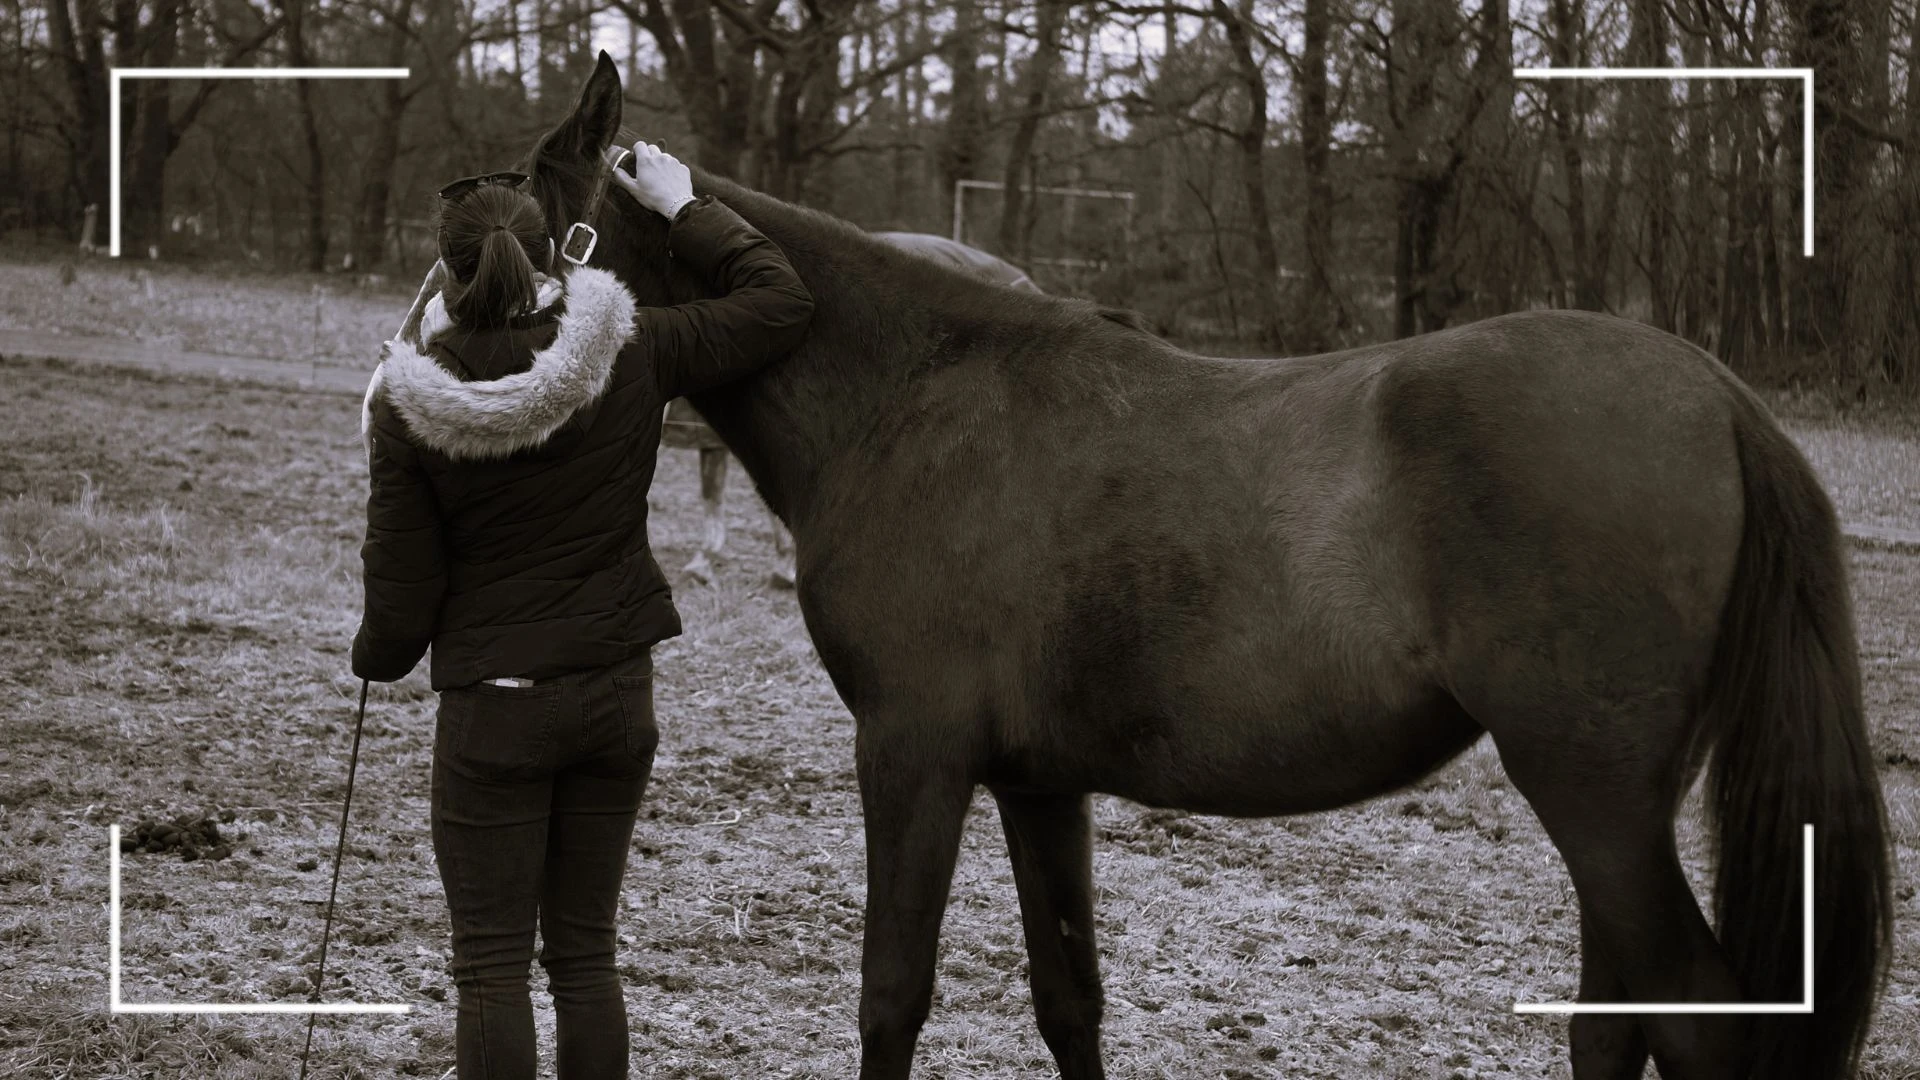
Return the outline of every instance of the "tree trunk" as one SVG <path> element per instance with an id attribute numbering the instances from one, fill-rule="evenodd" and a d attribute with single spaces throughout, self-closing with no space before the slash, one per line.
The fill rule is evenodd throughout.
<path id="1" fill-rule="evenodd" d="M 732 179 L 753 183 L 747 159 L 762 73 L 757 69 L 758 44 L 733 40 L 721 31 L 712 4 L 702 0 L 615 0 L 615 5 L 647 30 L 662 55 L 667 78 L 686 113 L 696 140 L 694 157 L 702 167 Z"/>
<path id="2" fill-rule="evenodd" d="M 1228 270 L 1222 238 L 1222 226 L 1214 207 L 1210 192 L 1202 191 L 1189 179 L 1188 186 L 1195 195 L 1208 221 L 1213 259 L 1221 284 L 1221 291 L 1226 302 L 1231 338 L 1240 339 L 1240 322 L 1238 312 L 1237 293 L 1233 276 Z"/>
<path id="3" fill-rule="evenodd" d="M 507 8 L 514 82 L 524 88 L 526 81 L 526 71 L 523 58 L 523 28 L 521 20 L 521 0 L 510 0 Z M 539 0 L 535 0 L 537 13 Z"/>
<path id="4" fill-rule="evenodd" d="M 1716 116 L 1721 95 L 1710 80 L 1693 79 L 1686 82 L 1686 125 L 1683 143 L 1689 150 L 1686 166 L 1685 222 L 1704 223 L 1712 220 L 1715 179 L 1713 164 L 1715 142 L 1718 136 Z M 1712 301 L 1712 286 L 1716 275 L 1706 253 L 1711 242 L 1702 223 L 1680 232 L 1687 251 L 1678 283 L 1681 299 L 1678 320 L 1681 334 L 1698 345 L 1709 346 L 1708 309 Z M 1681 44 L 1686 66 L 1703 66 L 1706 51 L 1698 37 L 1688 34 Z"/>
<path id="5" fill-rule="evenodd" d="M 1329 80 L 1327 50 L 1330 34 L 1329 0 L 1306 0 L 1303 27 L 1303 47 L 1299 68 L 1299 100 L 1305 195 L 1302 211 L 1302 233 L 1305 259 L 1303 285 L 1298 291 L 1289 330 L 1300 349 L 1314 353 L 1331 347 L 1334 329 L 1344 329 L 1347 321 L 1332 285 L 1333 194 L 1330 176 L 1331 122 L 1328 108 Z"/>
<path id="6" fill-rule="evenodd" d="M 1240 12 L 1236 12 L 1223 0 L 1214 0 L 1214 12 L 1223 22 L 1237 74 L 1247 96 L 1248 116 L 1235 140 L 1239 152 L 1241 180 L 1260 277 L 1256 291 L 1262 309 L 1260 331 L 1262 344 L 1272 346 L 1280 344 L 1279 263 L 1267 201 L 1264 161 L 1268 125 L 1267 84 L 1263 68 L 1254 55 L 1244 19 L 1252 18 L 1251 0 L 1244 0 Z"/>
<path id="7" fill-rule="evenodd" d="M 125 167 L 126 182 L 122 189 L 123 217 L 123 251 L 139 254 L 158 251 L 164 241 L 165 225 L 164 193 L 166 164 L 174 145 L 171 115 L 172 80 L 139 80 L 134 90 L 136 113 L 130 158 Z M 152 18 L 141 34 L 147 45 L 140 62 L 146 66 L 173 67 L 177 52 L 180 17 L 184 12 L 185 0 L 156 0 Z"/>
<path id="8" fill-rule="evenodd" d="M 328 247 L 326 222 L 325 171 L 324 157 L 312 95 L 312 80 L 296 78 L 293 82 L 307 158 L 307 175 L 305 179 L 307 220 L 305 265 L 312 272 L 324 272 Z M 308 0 L 280 0 L 285 19 L 290 65 L 296 67 L 313 67 L 308 40 L 306 18 Z"/>
<path id="9" fill-rule="evenodd" d="M 908 175 L 906 141 L 917 131 L 918 103 L 914 98 L 909 72 L 905 67 L 897 73 L 894 82 L 895 122 L 892 126 L 891 139 L 894 145 L 889 152 L 890 179 L 887 216 L 894 228 L 902 228 L 911 194 Z M 903 53 L 910 45 L 903 30 L 896 34 L 896 49 Z M 877 96 L 884 92 L 877 87 L 874 92 Z"/>
<path id="10" fill-rule="evenodd" d="M 1901 241 L 1895 247 L 1893 309 L 1895 320 L 1890 335 L 1895 345 L 1885 362 L 1887 378 L 1895 382 L 1911 385 L 1920 368 L 1920 285 L 1920 62 L 1920 21 L 1916 21 L 1910 39 L 1904 98 L 1905 121 L 1904 144 L 1900 149 L 1898 177 L 1895 190 Z"/>
<path id="11" fill-rule="evenodd" d="M 1646 274 L 1653 325 L 1670 333 L 1675 329 L 1673 300 L 1670 294 L 1667 243 L 1673 196 L 1671 160 L 1672 126 L 1668 113 L 1672 85 L 1664 80 L 1642 80 L 1631 92 L 1634 109 L 1634 129 L 1645 134 L 1638 152 L 1640 181 L 1645 195 Z M 1667 16 L 1663 0 L 1632 0 L 1629 10 L 1630 24 L 1629 57 L 1632 65 L 1648 67 L 1668 66 Z"/>
<path id="12" fill-rule="evenodd" d="M 1584 152 L 1586 91 L 1582 81 L 1550 80 L 1546 88 L 1552 127 L 1559 150 L 1566 195 L 1565 205 L 1576 308 L 1597 311 L 1605 309 L 1600 285 L 1604 280 L 1604 266 L 1598 266 L 1587 213 Z M 1555 67 L 1579 67 L 1585 51 L 1578 40 L 1584 24 L 1584 4 L 1579 0 L 1550 0 L 1549 8 L 1553 31 L 1550 51 Z"/>
<path id="13" fill-rule="evenodd" d="M 954 7 L 955 26 L 947 41 L 946 60 L 952 72 L 951 96 L 948 115 L 938 152 L 943 194 L 949 205 L 958 192 L 957 181 L 976 178 L 980 169 L 985 131 L 985 105 L 979 70 L 979 30 L 974 5 L 962 2 Z M 949 236 L 957 222 L 950 220 L 947 227 Z"/>
<path id="14" fill-rule="evenodd" d="M 777 197 L 797 201 L 802 199 L 808 165 L 830 131 L 839 88 L 838 67 L 842 37 L 838 9 L 822 0 L 815 0 L 820 17 L 809 21 L 798 40 L 789 45 L 780 63 L 768 139 L 761 157 L 762 188 Z"/>
<path id="15" fill-rule="evenodd" d="M 1414 291 L 1415 263 L 1415 234 L 1414 216 L 1418 209 L 1417 191 L 1412 185 L 1402 184 L 1396 220 L 1397 230 L 1395 249 L 1394 274 L 1396 285 L 1395 320 L 1395 338 L 1407 338 L 1417 333 L 1418 297 Z"/>
<path id="16" fill-rule="evenodd" d="M 1779 169 L 1781 133 L 1769 130 L 1765 107 L 1756 107 L 1754 120 L 1759 136 L 1766 139 L 1762 180 L 1754 192 L 1753 219 L 1758 230 L 1761 296 L 1765 326 L 1764 340 L 1770 349 L 1779 349 L 1790 341 L 1785 298 L 1783 262 L 1778 241 L 1777 193 L 1780 175 Z"/>
<path id="17" fill-rule="evenodd" d="M 1590 254 L 1593 264 L 1587 278 L 1587 292 L 1594 306 L 1590 310 L 1607 311 L 1606 286 L 1610 271 L 1620 202 L 1625 184 L 1623 178 L 1626 138 L 1620 130 L 1609 131 L 1610 142 L 1602 188 L 1600 213 L 1594 229 Z"/>
<path id="18" fill-rule="evenodd" d="M 1034 52 L 1022 74 L 1020 93 L 1021 111 L 1009 147 L 1004 174 L 1004 187 L 997 254 L 1023 262 L 1029 260 L 1031 235 L 1026 200 L 1027 186 L 1032 183 L 1031 171 L 1033 147 L 1046 104 L 1050 82 L 1058 61 L 1062 23 L 1073 0 L 1037 0 L 1037 34 Z"/>
<path id="19" fill-rule="evenodd" d="M 1801 276 L 1807 318 L 1805 327 L 1795 325 L 1802 346 L 1833 351 L 1833 358 L 1851 370 L 1859 364 L 1863 345 L 1847 324 L 1850 289 L 1855 277 L 1851 230 L 1860 178 L 1871 165 L 1872 147 L 1838 118 L 1841 110 L 1858 110 L 1860 46 L 1856 39 L 1858 14 L 1850 0 L 1806 0 L 1793 10 L 1796 21 L 1795 63 L 1814 70 L 1815 193 L 1815 251 L 1807 272 Z"/>
<path id="20" fill-rule="evenodd" d="M 78 25 L 67 0 L 49 0 L 46 4 L 51 49 L 58 57 L 73 104 L 75 124 L 70 134 L 69 182 L 79 194 L 83 206 L 97 207 L 95 236 L 80 236 L 81 246 L 105 244 L 108 192 L 107 160 L 108 146 L 107 70 L 102 33 L 95 5 L 85 0 L 77 5 Z"/>
<path id="21" fill-rule="evenodd" d="M 1176 226 L 1177 177 L 1181 147 L 1178 129 L 1169 125 L 1161 134 L 1156 156 L 1159 184 L 1157 216 L 1158 227 L 1163 234 L 1172 232 Z M 1162 9 L 1164 49 L 1157 82 L 1163 96 L 1170 91 L 1179 43 L 1178 17 L 1173 0 L 1167 0 Z"/>
<path id="22" fill-rule="evenodd" d="M 1731 167 L 1727 185 L 1725 213 L 1726 228 L 1720 300 L 1720 358 L 1734 371 L 1751 376 L 1756 351 L 1763 344 L 1758 326 L 1759 278 L 1751 214 L 1754 201 L 1752 188 L 1760 181 L 1755 175 L 1752 130 L 1745 117 L 1736 117 L 1732 127 Z"/>
<path id="23" fill-rule="evenodd" d="M 24 150 L 32 121 L 40 111 L 36 104 L 29 101 L 29 86 L 40 83 L 39 58 L 43 55 L 36 31 L 30 34 L 25 3 L 21 0 L 8 0 L 8 21 L 13 33 L 7 47 L 13 62 L 7 76 L 8 88 L 3 94 L 13 103 L 8 117 L 6 173 L 3 182 L 9 195 L 22 212 L 22 222 L 30 227 L 36 236 L 44 223 L 48 197 L 53 195 L 55 179 L 35 168 L 33 177 L 28 178 Z"/>
<path id="24" fill-rule="evenodd" d="M 1398 225 L 1394 260 L 1396 337 L 1405 337 L 1445 326 L 1455 303 L 1451 283 L 1442 283 L 1437 261 L 1443 212 L 1453 198 L 1458 171 L 1467 157 L 1464 142 L 1480 118 L 1478 104 L 1459 111 L 1442 101 L 1442 73 L 1453 71 L 1461 60 L 1459 15 L 1453 9 L 1421 0 L 1397 0 L 1390 11 L 1393 23 L 1388 78 L 1392 121 L 1387 151 L 1397 195 Z M 1483 21 L 1502 0 L 1487 0 L 1480 13 Z"/>
<path id="25" fill-rule="evenodd" d="M 393 178 L 397 164 L 403 120 L 414 93 L 402 80 L 381 80 L 379 105 L 374 117 L 374 128 L 364 175 L 354 246 L 356 265 L 363 270 L 373 269 L 384 263 Z M 385 63 L 393 68 L 406 66 L 408 36 L 415 0 L 398 0 L 396 7 L 383 13 L 387 22 L 388 36 Z M 519 49 L 516 28 L 514 49 L 517 65 Z M 517 4 L 512 10 L 517 21 Z"/>

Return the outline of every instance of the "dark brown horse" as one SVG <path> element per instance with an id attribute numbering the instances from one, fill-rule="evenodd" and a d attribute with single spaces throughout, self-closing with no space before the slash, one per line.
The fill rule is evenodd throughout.
<path id="1" fill-rule="evenodd" d="M 1066 1078 L 1099 1077 L 1102 998 L 1094 933 L 1088 792 L 1213 814 L 1256 816 L 1328 811 L 1407 786 L 1487 734 L 1567 864 L 1580 900 L 1583 1002 L 1798 1001 L 1800 826 L 1817 829 L 1813 1015 L 1581 1014 L 1570 1028 L 1576 1078 L 1637 1077 L 1649 1053 L 1667 1078 L 1838 1078 L 1858 1056 L 1879 987 L 1891 925 L 1884 813 L 1867 741 L 1841 539 L 1832 507 L 1804 459 L 1751 392 L 1701 349 L 1642 325 L 1583 312 L 1518 314 L 1376 347 L 1295 359 L 1233 362 L 1192 355 L 1104 318 L 1089 305 L 992 286 L 898 251 L 837 220 L 696 173 L 696 187 L 722 198 L 782 246 L 817 299 L 810 342 L 757 377 L 693 399 L 797 539 L 802 613 L 825 668 L 856 721 L 868 884 L 860 1021 L 865 1080 L 905 1076 L 931 1000 L 939 928 L 970 794 L 985 783 L 998 802 L 1014 867 L 1040 1031 Z M 541 142 L 528 165 L 557 230 L 576 214 L 620 122 L 619 80 L 604 55 L 573 114 Z M 662 219 L 616 197 L 598 220 L 604 258 L 648 305 L 696 299 L 704 289 L 667 255 Z M 1717 825 L 1716 937 L 1685 881 L 1672 834 L 1679 800 L 1709 756 L 1708 801 Z"/>

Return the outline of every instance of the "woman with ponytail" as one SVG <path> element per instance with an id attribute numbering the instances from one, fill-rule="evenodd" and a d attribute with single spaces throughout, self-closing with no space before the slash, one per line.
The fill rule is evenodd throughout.
<path id="1" fill-rule="evenodd" d="M 693 198 L 687 167 L 642 142 L 630 173 L 615 169 L 613 179 L 643 206 L 669 217 L 674 257 L 707 271 L 721 297 L 690 308 L 636 310 L 631 294 L 607 271 L 579 265 L 557 274 L 552 227 L 516 172 L 466 178 L 442 189 L 438 225 L 440 260 L 400 339 L 388 342 L 363 414 L 371 477 L 364 559 L 365 614 L 352 648 L 354 674 L 378 682 L 405 678 L 431 646 L 431 684 L 439 694 L 430 803 L 431 835 L 451 917 L 459 1080 L 533 1080 L 537 1061 L 529 982 L 536 928 L 557 1018 L 555 1063 L 560 1080 L 627 1077 L 627 1021 L 615 959 L 616 923 L 627 851 L 656 746 L 650 647 L 681 630 L 666 583 L 647 542 L 646 514 L 665 401 L 754 371 L 796 347 L 811 316 L 813 301 L 777 246 L 718 201 Z"/>

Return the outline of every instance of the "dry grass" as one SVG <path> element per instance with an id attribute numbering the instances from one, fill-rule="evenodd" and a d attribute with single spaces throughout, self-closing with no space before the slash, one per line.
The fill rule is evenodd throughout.
<path id="1" fill-rule="evenodd" d="M 344 656 L 356 613 L 362 477 L 352 399 L 16 365 L 0 367 L 8 441 L 0 457 L 0 668 L 10 704 L 0 731 L 0 1076 L 284 1078 L 299 1051 L 300 1020 L 106 1017 L 106 824 L 173 811 L 231 809 L 245 840 L 224 863 L 127 857 L 124 994 L 131 1000 L 298 1000 L 310 973 L 356 693 Z M 1566 997 L 1578 979 L 1574 903 L 1564 868 L 1484 744 L 1414 789 L 1347 812 L 1245 823 L 1148 810 L 1109 798 L 1097 802 L 1100 931 L 1109 992 L 1108 1061 L 1116 1078 L 1565 1076 L 1564 1022 L 1512 1016 L 1511 1001 Z M 689 633 L 657 650 L 663 744 L 628 875 L 622 958 L 638 1075 L 657 1077 L 844 1077 L 854 1072 L 864 861 L 852 763 L 853 728 L 808 645 L 792 596 L 763 586 L 771 545 L 750 499 L 729 501 L 737 548 L 713 590 L 676 583 Z M 409 1017 L 324 1020 L 315 1046 L 321 1077 L 442 1076 L 451 1064 L 445 914 L 425 832 L 432 699 L 419 673 L 375 692 L 369 713 L 329 996 L 412 1004 Z M 1920 640 L 1920 558 L 1862 549 L 1853 558 L 1877 754 L 1882 754 L 1901 867 L 1898 953 L 1866 1074 L 1875 1080 L 1920 1076 Z M 992 806 L 983 796 L 969 823 L 943 934 L 938 1002 L 922 1042 L 920 1077 L 1047 1076 L 1051 1064 L 1032 1024 L 1013 887 Z M 1882 463 L 1915 451 L 1831 426 L 1810 432 L 1816 459 L 1860 513 L 1908 514 Z M 692 453 L 663 454 L 652 535 L 666 567 L 691 556 L 699 520 Z M 1691 829 L 1686 842 L 1697 875 L 1702 846 Z"/>
<path id="2" fill-rule="evenodd" d="M 1881 427 L 1845 423 L 1819 426 L 1790 423 L 1789 428 L 1828 488 L 1844 522 L 1920 531 L 1920 440 L 1913 434 L 1898 434 Z"/>
<path id="3" fill-rule="evenodd" d="M 234 268 L 198 268 L 172 263 L 115 262 L 99 259 L 76 262 L 73 284 L 60 283 L 61 260 L 0 263 L 0 329 L 26 329 L 135 339 L 178 350 L 286 360 L 372 365 L 378 342 L 394 332 L 419 280 L 400 273 L 379 282 L 347 275 L 301 275 Z"/>

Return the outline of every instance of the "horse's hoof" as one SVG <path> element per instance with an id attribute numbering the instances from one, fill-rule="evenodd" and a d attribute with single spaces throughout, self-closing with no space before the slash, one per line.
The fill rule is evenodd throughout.
<path id="1" fill-rule="evenodd" d="M 702 552 L 683 567 L 683 572 L 700 584 L 711 586 L 714 582 L 713 570 L 706 554 Z"/>

